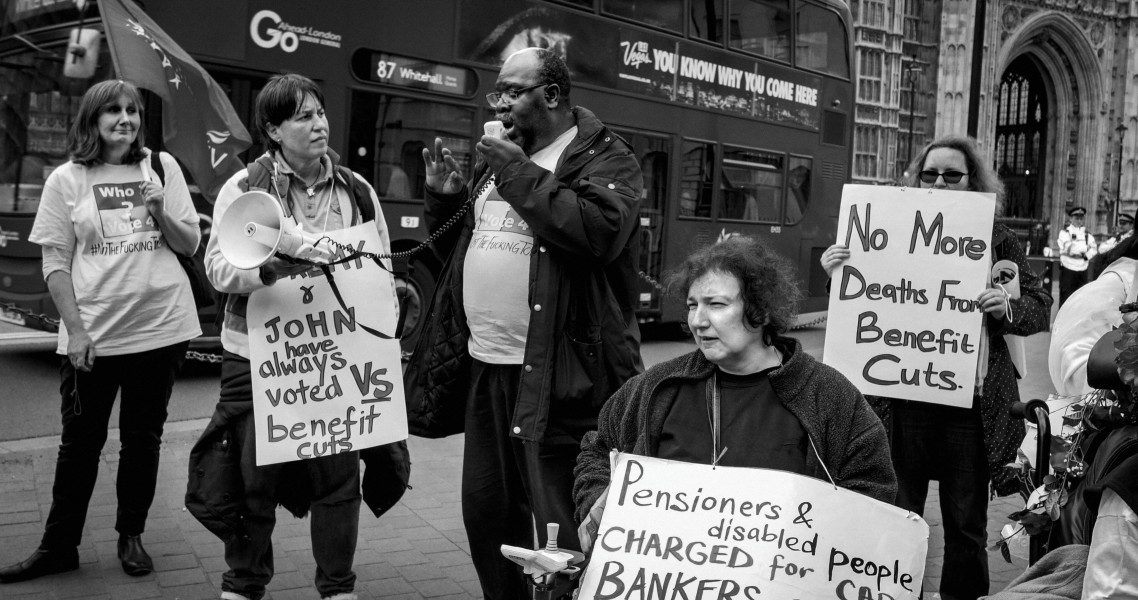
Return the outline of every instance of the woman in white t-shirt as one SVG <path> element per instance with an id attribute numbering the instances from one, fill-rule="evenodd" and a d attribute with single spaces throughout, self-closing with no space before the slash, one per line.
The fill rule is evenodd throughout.
<path id="1" fill-rule="evenodd" d="M 123 81 L 105 81 L 95 85 L 84 94 L 68 137 L 71 161 L 57 168 L 47 179 L 30 240 L 42 246 L 44 275 L 61 320 L 57 353 L 61 354 L 62 430 L 51 508 L 40 547 L 25 561 L 0 569 L 0 583 L 19 581 L 78 568 L 77 552 L 115 397 L 122 391 L 119 424 L 122 446 L 116 483 L 118 503 L 115 529 L 119 532 L 118 555 L 125 573 L 142 576 L 154 568 L 139 539 L 155 492 L 161 437 L 173 383 L 184 359 L 189 340 L 201 334 L 189 282 L 174 253 L 192 255 L 200 242 L 199 221 L 179 166 L 167 153 L 154 158 L 144 145 L 141 127 L 142 100 L 136 87 Z M 151 165 L 161 159 L 165 183 Z"/>

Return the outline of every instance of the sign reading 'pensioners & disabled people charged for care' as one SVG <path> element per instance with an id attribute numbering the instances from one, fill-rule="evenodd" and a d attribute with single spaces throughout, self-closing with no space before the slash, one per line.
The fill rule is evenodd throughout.
<path id="1" fill-rule="evenodd" d="M 928 545 L 928 526 L 918 515 L 817 479 L 778 470 L 710 466 L 614 452 L 610 455 L 611 481 L 588 568 L 583 577 L 579 598 L 593 600 L 672 600 L 679 598 L 714 600 L 810 599 L 831 598 L 838 600 L 916 600 L 920 591 Z"/>

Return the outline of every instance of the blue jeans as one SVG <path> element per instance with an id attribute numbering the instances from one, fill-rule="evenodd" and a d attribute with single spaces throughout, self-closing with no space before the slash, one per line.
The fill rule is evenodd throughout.
<path id="1" fill-rule="evenodd" d="M 488 365 L 474 359 L 471 370 L 470 395 L 467 402 L 462 487 L 462 510 L 472 558 L 486 600 L 529 600 L 530 596 L 521 569 L 500 553 L 503 544 L 533 549 L 535 518 L 540 546 L 546 544 L 546 522 L 560 523 L 557 542 L 561 548 L 579 551 L 572 494 L 573 470 L 580 447 L 580 435 L 567 431 L 552 419 L 544 443 L 527 442 L 509 435 L 520 381 L 521 365 Z"/>
<path id="2" fill-rule="evenodd" d="M 295 462 L 256 466 L 255 455 L 256 442 L 253 415 L 251 411 L 234 426 L 234 444 L 241 448 L 241 468 L 245 491 L 245 535 L 232 538 L 225 542 L 225 557 L 229 570 L 223 574 L 223 591 L 234 592 L 255 600 L 262 598 L 274 572 L 271 534 L 275 528 L 278 485 L 305 485 L 311 490 L 310 529 L 313 556 L 316 562 L 315 585 L 321 597 L 354 591 L 356 576 L 352 569 L 357 539 L 361 498 L 360 485 L 359 452 L 355 451 Z M 221 377 L 221 401 L 250 400 L 252 391 L 250 366 L 247 360 L 227 351 L 223 361 Z"/>
<path id="3" fill-rule="evenodd" d="M 974 408 L 969 409 L 898 400 L 893 401 L 892 455 L 898 480 L 897 506 L 923 516 L 930 480 L 939 480 L 939 495 L 944 526 L 945 553 L 941 577 L 940 594 L 944 600 L 973 600 L 988 593 L 989 579 L 986 545 L 987 540 L 988 470 L 977 397 Z"/>
<path id="4" fill-rule="evenodd" d="M 80 543 L 89 503 L 96 482 L 101 451 L 107 438 L 109 418 L 116 398 L 121 393 L 119 424 L 121 444 L 116 490 L 118 506 L 115 528 L 122 535 L 134 536 L 142 534 L 155 491 L 158 471 L 160 445 L 172 387 L 184 361 L 188 342 L 138 353 L 97 357 L 90 372 L 77 372 L 65 355 L 61 362 L 61 405 L 62 431 L 52 496 L 52 503 L 41 544 L 43 548 L 56 549 L 74 548 Z"/>

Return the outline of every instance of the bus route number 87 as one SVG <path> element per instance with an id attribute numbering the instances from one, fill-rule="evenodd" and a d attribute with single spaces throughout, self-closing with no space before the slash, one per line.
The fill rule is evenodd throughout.
<path id="1" fill-rule="evenodd" d="M 376 73 L 379 78 L 384 79 L 389 79 L 395 74 L 397 63 L 394 61 L 384 61 L 380 60 L 377 64 L 377 68 Z"/>

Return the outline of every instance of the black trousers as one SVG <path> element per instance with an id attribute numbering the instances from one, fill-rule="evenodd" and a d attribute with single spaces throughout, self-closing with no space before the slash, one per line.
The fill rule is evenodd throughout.
<path id="1" fill-rule="evenodd" d="M 234 442 L 241 450 L 241 472 L 244 485 L 244 535 L 225 540 L 225 559 L 229 570 L 222 575 L 222 590 L 257 600 L 263 597 L 275 571 L 272 541 L 278 502 L 278 489 L 284 486 L 306 486 L 311 494 L 310 517 L 310 534 L 316 567 L 314 582 L 321 598 L 353 592 L 356 580 L 353 564 L 357 541 L 361 498 L 360 483 L 359 451 L 354 451 L 305 460 L 257 466 L 255 424 L 252 411 L 234 426 Z M 220 402 L 252 400 L 252 379 L 249 360 L 227 351 L 222 364 Z"/>
<path id="2" fill-rule="evenodd" d="M 961 408 L 916 402 L 894 401 L 892 454 L 898 482 L 897 506 L 923 516 L 930 480 L 939 480 L 939 496 L 944 529 L 944 555 L 939 593 L 944 600 L 973 600 L 989 593 L 989 578 L 987 544 L 988 470 L 979 407 Z"/>
<path id="3" fill-rule="evenodd" d="M 1059 307 L 1077 290 L 1087 282 L 1087 271 L 1076 271 L 1060 266 L 1060 277 L 1059 284 L 1060 290 Z"/>
<path id="4" fill-rule="evenodd" d="M 479 577 L 484 597 L 488 600 L 525 600 L 530 598 L 521 568 L 501 555 L 502 544 L 534 549 L 534 527 L 536 522 L 538 545 L 544 547 L 546 540 L 546 524 L 552 522 L 560 524 L 557 540 L 561 549 L 580 550 L 574 518 L 574 503 L 572 497 L 573 471 L 580 446 L 580 436 L 561 430 L 552 421 L 544 443 L 525 442 L 509 435 L 522 369 L 521 365 L 490 365 L 474 360 L 472 365 L 471 389 L 467 404 L 462 491 L 463 518 L 469 541 L 472 559 Z"/>
<path id="5" fill-rule="evenodd" d="M 108 423 L 114 402 L 121 390 L 121 401 L 119 422 L 121 445 L 116 487 L 118 506 L 115 528 L 121 535 L 138 535 L 142 533 L 154 495 L 158 471 L 160 444 L 173 384 L 184 362 L 188 341 L 135 354 L 97 357 L 90 372 L 76 371 L 66 356 L 61 360 L 62 431 L 53 490 L 53 499 L 41 544 L 43 548 L 60 549 L 77 547 L 80 542 L 90 499 L 96 482 L 101 451 L 108 435 Z"/>

